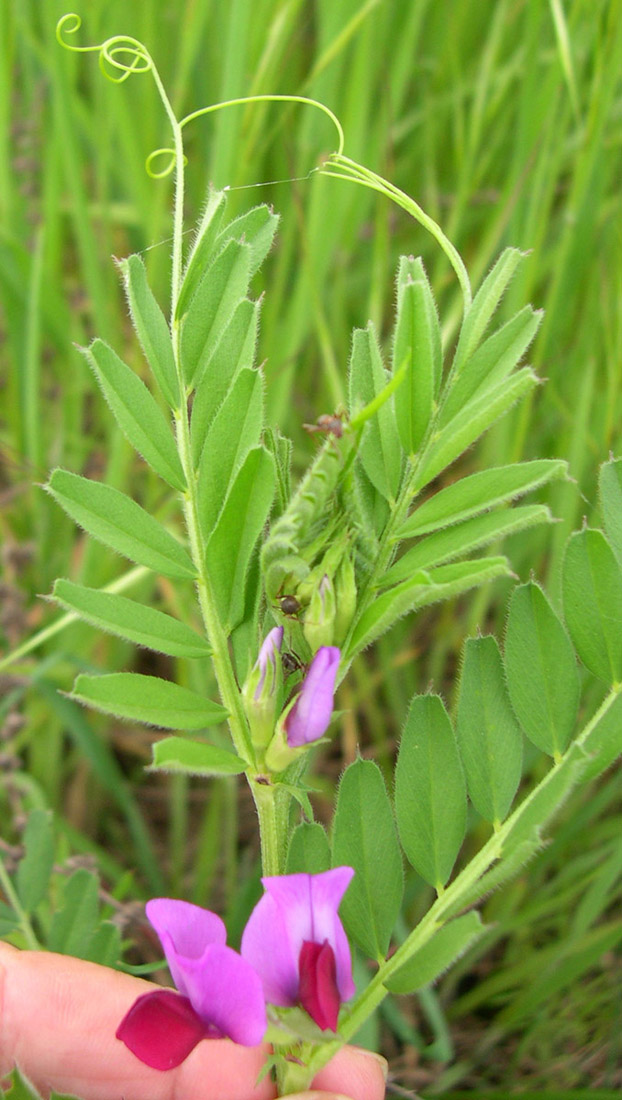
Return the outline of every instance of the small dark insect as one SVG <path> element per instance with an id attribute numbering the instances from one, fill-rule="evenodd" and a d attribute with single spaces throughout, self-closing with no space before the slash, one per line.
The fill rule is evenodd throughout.
<path id="1" fill-rule="evenodd" d="M 288 594 L 278 597 L 278 603 L 282 614 L 288 617 L 296 617 L 301 609 L 301 604 L 295 596 L 291 594 Z"/>
<path id="2" fill-rule="evenodd" d="M 298 671 L 306 671 L 306 666 L 303 661 L 299 658 L 297 654 L 292 651 L 286 652 L 281 655 L 282 663 L 286 676 L 288 676 Z"/>
<path id="3" fill-rule="evenodd" d="M 303 428 L 310 433 L 321 433 L 332 434 L 337 438 L 341 438 L 343 434 L 343 421 L 338 415 L 322 414 L 317 420 L 315 425 L 303 424 Z"/>
<path id="4" fill-rule="evenodd" d="M 264 785 L 268 786 L 271 785 L 270 779 L 263 775 L 257 775 L 255 781 L 260 785 Z"/>

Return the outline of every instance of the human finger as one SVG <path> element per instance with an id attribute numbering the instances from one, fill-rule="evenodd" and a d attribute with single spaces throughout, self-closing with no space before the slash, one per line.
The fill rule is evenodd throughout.
<path id="1" fill-rule="evenodd" d="M 274 1094 L 269 1080 L 254 1085 L 266 1056 L 267 1047 L 241 1047 L 225 1039 L 200 1043 L 180 1067 L 162 1073 L 143 1064 L 114 1036 L 117 1026 L 138 996 L 153 989 L 153 984 L 89 962 L 47 952 L 20 951 L 0 943 L 0 1078 L 17 1066 L 45 1098 L 52 1091 L 80 1096 L 84 1100 L 108 1100 L 113 1095 L 122 1095 L 125 1100 L 173 1100 L 181 1095 L 187 1100 L 269 1100 Z"/>

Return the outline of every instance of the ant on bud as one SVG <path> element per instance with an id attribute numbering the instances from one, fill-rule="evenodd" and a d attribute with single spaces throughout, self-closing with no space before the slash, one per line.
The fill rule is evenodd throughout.
<path id="1" fill-rule="evenodd" d="M 304 674 L 307 670 L 307 666 L 294 651 L 285 651 L 281 656 L 282 664 L 286 677 L 294 673 L 299 671 Z"/>
<path id="2" fill-rule="evenodd" d="M 278 603 L 281 613 L 288 618 L 296 618 L 301 610 L 302 606 L 301 604 L 295 596 L 290 593 L 277 597 Z"/>

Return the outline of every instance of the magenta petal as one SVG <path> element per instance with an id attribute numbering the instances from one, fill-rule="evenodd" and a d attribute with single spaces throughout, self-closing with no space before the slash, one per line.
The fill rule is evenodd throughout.
<path id="1" fill-rule="evenodd" d="M 321 1029 L 336 1032 L 340 1005 L 341 1001 L 336 982 L 336 969 L 334 952 L 328 943 L 321 944 L 304 941 L 300 955 L 299 964 L 300 979 L 299 994 L 299 1002 Z"/>
<path id="2" fill-rule="evenodd" d="M 266 1000 L 275 1005 L 291 1007 L 297 1003 L 299 978 L 298 973 L 298 958 L 302 939 L 299 944 L 296 937 L 292 935 L 285 914 L 267 892 L 255 906 L 242 935 L 241 954 L 252 966 L 261 979 Z"/>
<path id="3" fill-rule="evenodd" d="M 116 1037 L 126 1044 L 129 1050 L 145 1064 L 155 1069 L 164 1070 L 172 1069 L 182 1063 L 195 1047 L 207 1034 L 207 1029 L 186 998 L 168 990 L 160 990 L 141 995 L 131 1007 L 116 1031 Z"/>
<path id="4" fill-rule="evenodd" d="M 226 929 L 223 921 L 216 914 L 186 901 L 164 898 L 159 898 L 148 901 L 146 907 L 146 915 L 159 936 L 173 979 L 178 990 L 186 996 L 190 996 L 185 977 L 189 961 L 201 958 L 209 944 L 226 944 Z"/>
<path id="5" fill-rule="evenodd" d="M 340 867 L 317 875 L 304 874 L 267 877 L 262 880 L 266 892 L 252 912 L 242 937 L 241 953 L 253 966 L 262 979 L 266 1000 L 277 1005 L 293 1005 L 299 1000 L 299 958 L 304 942 L 329 943 L 335 955 L 337 984 L 342 1002 L 354 994 L 350 951 L 346 935 L 337 912 L 341 900 L 354 873 L 350 867 Z"/>
<path id="6" fill-rule="evenodd" d="M 340 648 L 324 646 L 319 649 L 313 659 L 294 704 L 286 715 L 284 723 L 288 746 L 292 748 L 300 747 L 320 739 L 327 730 L 332 715 L 336 676 L 340 659 Z"/>
<path id="7" fill-rule="evenodd" d="M 256 1046 L 262 1041 L 267 1025 L 264 994 L 260 978 L 249 963 L 232 949 L 226 946 L 212 945 L 206 949 L 201 959 L 186 962 L 185 983 L 193 1008 L 204 1022 L 239 1044 L 247 1046 Z"/>

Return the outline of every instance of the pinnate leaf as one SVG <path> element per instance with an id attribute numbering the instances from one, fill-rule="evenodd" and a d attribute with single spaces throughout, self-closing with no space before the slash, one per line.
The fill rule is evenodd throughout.
<path id="1" fill-rule="evenodd" d="M 416 695 L 411 703 L 400 745 L 396 769 L 395 807 L 400 840 L 406 856 L 416 871 L 437 890 L 447 882 L 464 839 L 467 807 L 465 782 L 455 737 L 451 722 L 440 697 L 435 695 Z"/>
<path id="2" fill-rule="evenodd" d="M 505 639 L 504 656 L 507 681 L 511 703 L 525 733 L 538 748 L 558 758 L 566 749 L 574 730 L 578 710 L 580 689 L 578 670 L 575 655 L 565 630 L 541 588 L 533 582 L 516 587 L 511 598 Z"/>
<path id="3" fill-rule="evenodd" d="M 174 736 L 165 738 L 152 745 L 153 761 L 151 768 L 168 772 L 207 776 L 237 775 L 243 773 L 248 768 L 248 763 L 234 753 L 211 744 Z"/>
<path id="4" fill-rule="evenodd" d="M 169 327 L 148 283 L 145 266 L 140 256 L 135 254 L 119 262 L 119 267 L 122 273 L 133 323 L 148 362 L 159 386 L 170 407 L 174 409 L 179 408 L 181 397 Z"/>
<path id="5" fill-rule="evenodd" d="M 570 536 L 566 548 L 562 570 L 562 585 L 564 614 L 571 638 L 582 662 L 593 674 L 610 685 L 622 683 L 622 570 L 608 541 L 600 530 L 587 528 Z"/>
<path id="6" fill-rule="evenodd" d="M 394 925 L 400 910 L 403 892 L 403 869 L 392 809 L 381 772 L 375 762 L 359 759 L 346 769 L 340 783 L 333 827 L 332 858 L 334 866 L 348 865 L 354 868 L 355 875 L 339 910 L 348 933 L 370 957 L 380 959 L 386 955 Z"/>
<path id="7" fill-rule="evenodd" d="M 198 472 L 198 495 L 199 517 L 204 532 L 208 537 L 215 524 L 233 479 L 250 450 L 259 444 L 263 423 L 263 378 L 258 370 L 243 369 L 237 376 L 216 415 L 207 433 Z"/>
<path id="8" fill-rule="evenodd" d="M 112 487 L 57 468 L 50 477 L 47 490 L 75 522 L 105 545 L 135 562 L 164 575 L 177 578 L 195 578 L 196 571 L 188 554 L 181 544 L 149 514 L 131 499 Z"/>
<path id="9" fill-rule="evenodd" d="M 567 473 L 567 465 L 564 461 L 555 459 L 543 459 L 484 470 L 465 477 L 442 489 L 416 508 L 396 532 L 395 541 L 424 534 L 452 525 L 516 499 L 540 487 L 550 480 L 562 477 Z"/>
<path id="10" fill-rule="evenodd" d="M 273 457 L 262 447 L 255 447 L 249 453 L 234 480 L 216 526 L 207 545 L 206 555 L 207 565 L 213 582 L 223 621 L 232 629 L 242 620 L 245 606 L 246 581 L 252 555 L 269 514 L 275 492 L 275 473 Z"/>
<path id="11" fill-rule="evenodd" d="M 96 676 L 82 674 L 77 677 L 70 698 L 110 714 L 164 728 L 194 730 L 222 722 L 227 716 L 226 709 L 193 691 L 161 678 L 134 673 L 113 673 Z"/>
<path id="12" fill-rule="evenodd" d="M 622 458 L 613 458 L 602 464 L 599 473 L 599 494 L 605 531 L 611 546 L 619 562 L 622 563 Z"/>
<path id="13" fill-rule="evenodd" d="M 33 913 L 47 893 L 49 881 L 53 868 L 54 846 L 50 815 L 46 810 L 34 809 L 29 814 L 23 838 L 25 853 L 18 866 L 16 883 L 18 896 L 21 904 L 27 914 Z"/>
<path id="14" fill-rule="evenodd" d="M 504 678 L 501 656 L 496 639 L 491 635 L 466 641 L 458 701 L 456 730 L 470 798 L 478 812 L 497 827 L 507 816 L 521 777 L 522 753 L 522 734 L 510 705 Z"/>
<path id="15" fill-rule="evenodd" d="M 288 850 L 286 870 L 288 874 L 299 873 L 320 873 L 331 868 L 331 854 L 329 841 L 323 826 L 316 822 L 302 822 L 294 830 L 291 836 Z"/>
<path id="16" fill-rule="evenodd" d="M 542 522 L 552 522 L 550 510 L 545 505 L 530 505 L 477 516 L 439 532 L 429 535 L 408 551 L 387 571 L 382 580 L 382 585 L 398 584 L 419 569 L 427 569 L 459 557 Z"/>
<path id="17" fill-rule="evenodd" d="M 398 371 L 403 364 L 407 364 L 406 376 L 396 396 L 395 407 L 397 426 L 402 445 L 407 454 L 412 455 L 416 453 L 427 431 L 432 415 L 437 380 L 441 369 L 440 332 L 436 308 L 429 285 L 421 264 L 423 277 L 407 281 L 403 287 L 399 302 L 393 351 L 393 370 Z"/>
<path id="18" fill-rule="evenodd" d="M 249 280 L 251 254 L 250 246 L 231 240 L 212 263 L 199 283 L 182 322 L 181 339 L 181 360 L 184 377 L 187 385 L 193 388 L 199 385 L 221 336 L 232 318 L 237 305 L 246 296 Z"/>
<path id="19" fill-rule="evenodd" d="M 85 354 L 106 399 L 122 431 L 130 443 L 143 457 L 148 464 L 175 489 L 185 490 L 185 479 L 171 429 L 158 405 L 142 381 L 116 354 L 106 343 L 96 339 Z"/>
<path id="20" fill-rule="evenodd" d="M 209 656 L 211 650 L 206 639 L 182 622 L 161 611 L 123 596 L 79 585 L 65 579 L 58 579 L 54 585 L 53 598 L 69 611 L 73 611 L 86 621 L 103 630 L 148 648 L 171 656 L 192 658 Z"/>

